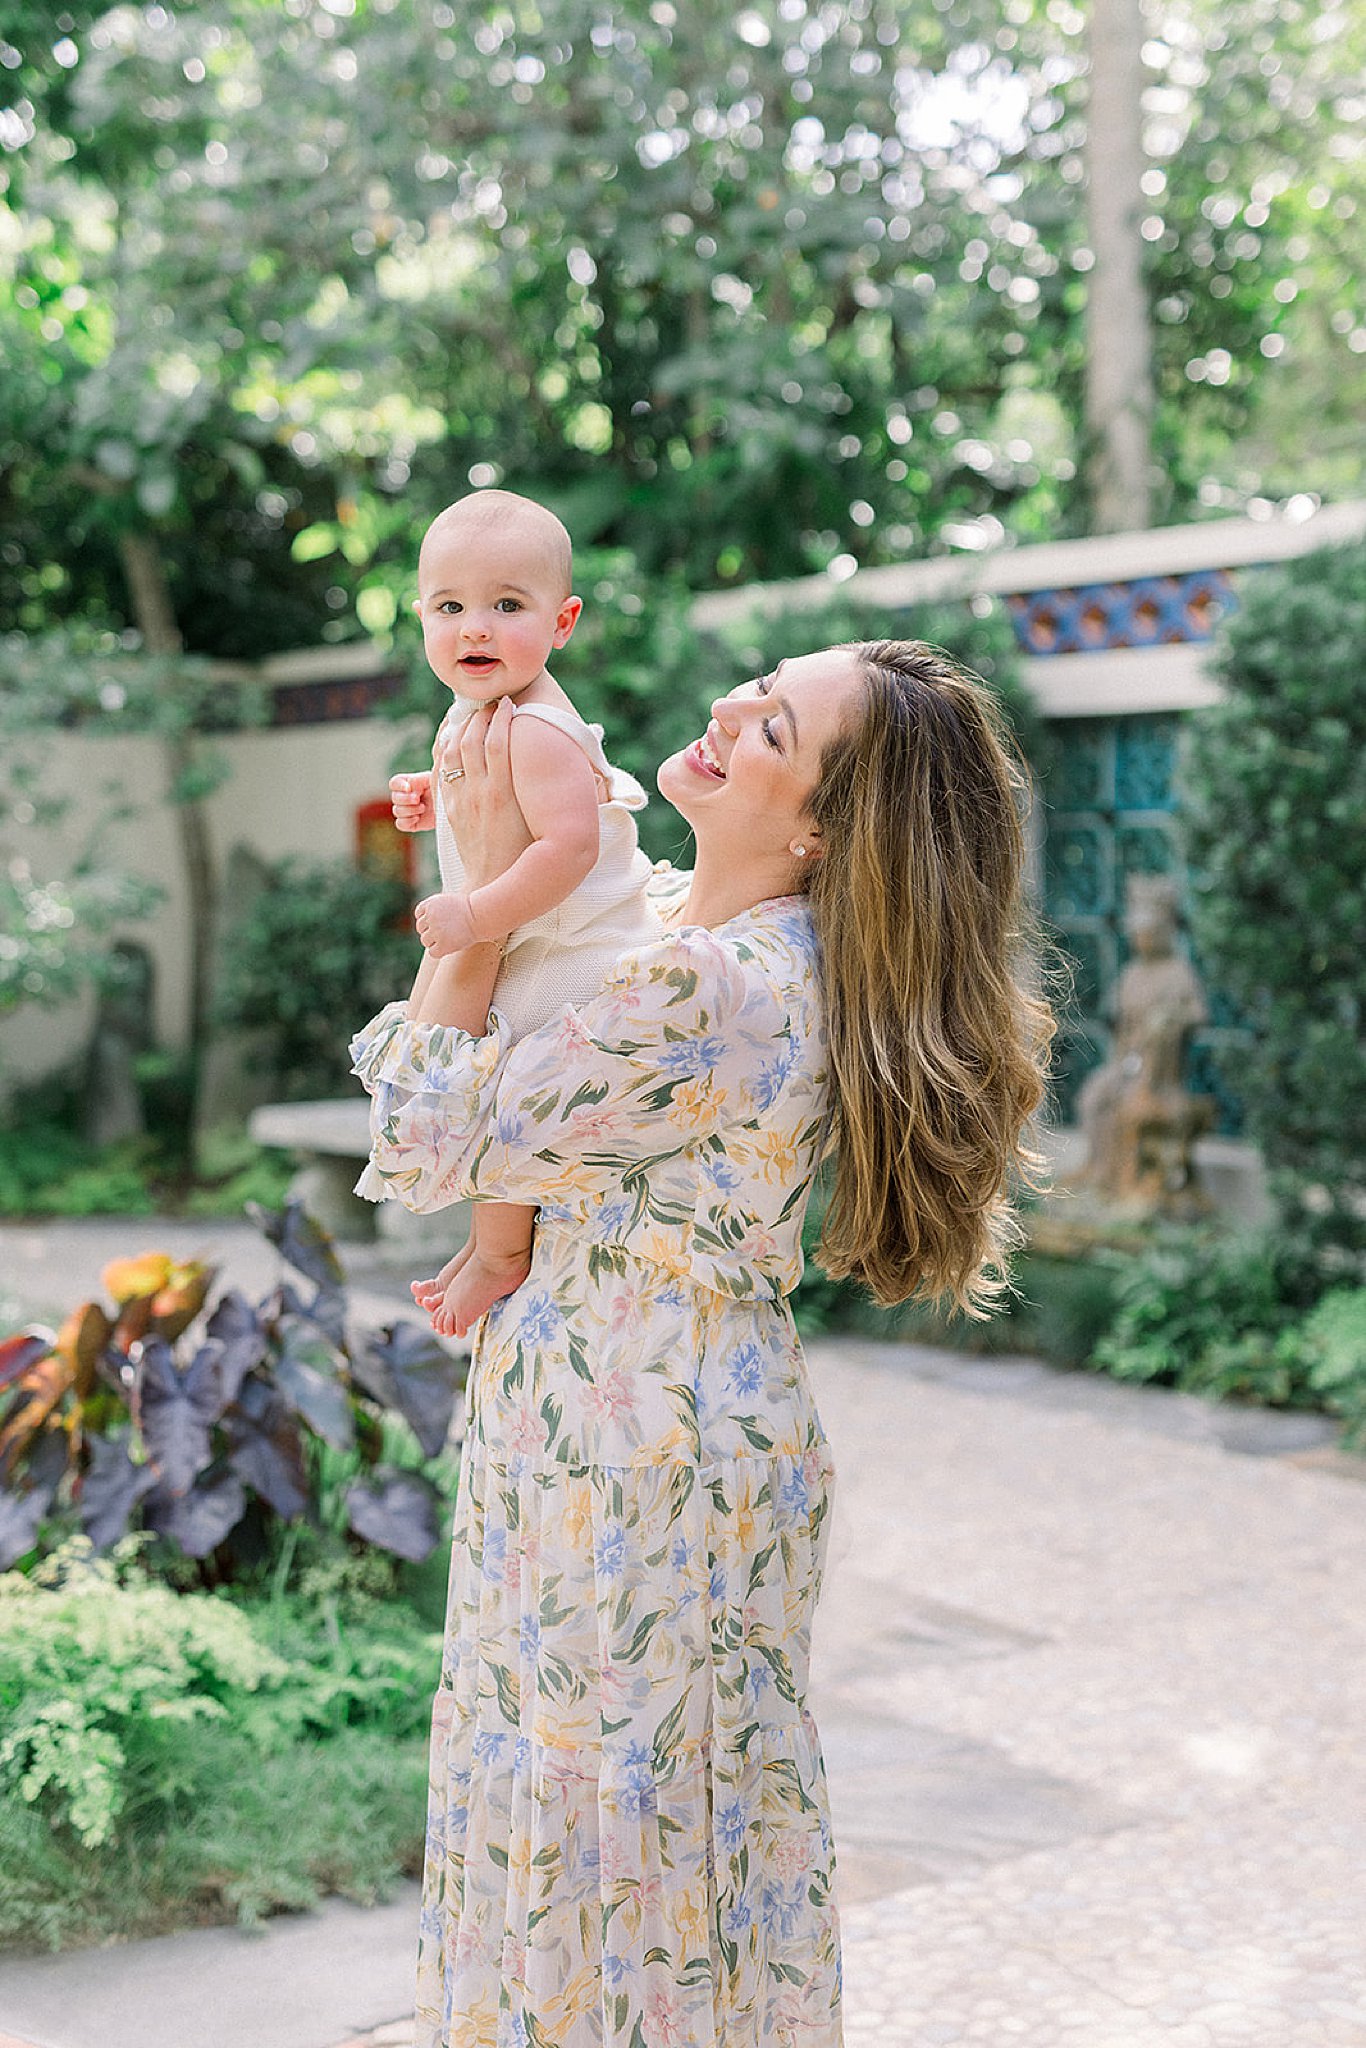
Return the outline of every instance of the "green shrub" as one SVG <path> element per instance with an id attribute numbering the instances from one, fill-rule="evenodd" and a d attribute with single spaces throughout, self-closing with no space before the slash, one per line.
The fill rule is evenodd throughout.
<path id="1" fill-rule="evenodd" d="M 242 916 L 226 932 L 215 1018 L 219 1024 L 264 1033 L 274 1065 L 276 1092 L 294 1098 L 349 1092 L 352 1086 L 347 1048 L 349 1033 L 385 1003 L 407 993 L 421 956 L 407 891 L 399 882 L 356 869 L 348 862 L 312 863 L 291 859 L 274 864 Z"/>
<path id="2" fill-rule="evenodd" d="M 241 1216 L 250 1202 L 265 1208 L 283 1208 L 297 1168 L 289 1153 L 256 1144 L 240 1126 L 226 1126 L 203 1133 L 196 1148 L 195 1183 L 184 1198 L 183 1209 L 187 1216 Z"/>
<path id="3" fill-rule="evenodd" d="M 1366 1248 L 1366 689 L 1366 545 L 1312 554 L 1246 581 L 1218 662 L 1226 698 L 1190 718 L 1181 797 L 1192 868 L 1192 932 L 1212 979 L 1239 1007 L 1251 1031 L 1247 1048 L 1227 1055 L 1228 1080 L 1244 1100 L 1249 1134 L 1263 1151 L 1283 1227 L 1316 1247 L 1330 1277 L 1359 1277 Z"/>
<path id="4" fill-rule="evenodd" d="M 295 1596 L 238 1605 L 221 1593 L 176 1593 L 146 1578 L 135 1538 L 102 1560 L 79 1538 L 29 1577 L 0 1577 L 0 1941 L 61 1944 L 148 1932 L 202 1917 L 251 1919 L 280 1907 L 306 1907 L 329 1888 L 367 1899 L 420 1860 L 426 1725 L 440 1664 L 440 1636 L 407 1604 L 323 1575 Z"/>
<path id="5" fill-rule="evenodd" d="M 1317 1305 L 1296 1332 L 1298 1357 L 1309 1383 L 1330 1409 L 1344 1417 L 1347 1425 L 1344 1440 L 1350 1447 L 1366 1449 L 1366 1288 L 1333 1289 Z"/>
<path id="6" fill-rule="evenodd" d="M 1165 1384 L 1214 1397 L 1233 1395 L 1279 1405 L 1313 1405 L 1308 1385 L 1279 1341 L 1299 1322 L 1315 1291 L 1312 1267 L 1276 1233 L 1221 1235 L 1209 1229 L 1162 1233 L 1150 1249 L 1129 1259 L 1118 1270 L 1114 1324 L 1095 1347 L 1092 1363 L 1119 1378 Z"/>
<path id="7" fill-rule="evenodd" d="M 245 1617 L 224 1599 L 176 1594 L 157 1584 L 119 1587 L 114 1566 L 88 1555 L 88 1540 L 80 1539 L 29 1578 L 13 1572 L 0 1579 L 0 1783 L 72 1831 L 87 1848 L 111 1838 L 131 1799 L 164 1798 L 166 1788 L 139 1768 L 139 1747 L 156 1721 L 224 1720 L 266 1681 L 286 1678 L 287 1665 L 256 1640 Z M 265 1733 L 259 1716 L 253 1732 Z"/>
<path id="8" fill-rule="evenodd" d="M 1098 1344 L 1113 1323 L 1123 1262 L 1115 1256 L 1097 1253 L 1084 1257 L 1052 1257 L 1026 1250 L 1017 1261 L 1015 1280 L 1017 1295 L 1009 1320 L 1016 1334 L 1013 1349 L 1037 1353 L 1051 1363 L 1068 1369 L 1088 1366 Z"/>
<path id="9" fill-rule="evenodd" d="M 197 1145 L 193 1162 L 187 1148 L 188 1133 L 161 1121 L 147 1107 L 148 1135 L 94 1147 L 79 1134 L 80 1091 L 61 1076 L 46 1078 L 37 1097 L 19 1096 L 7 1106 L 0 1127 L 0 1216 L 57 1216 L 175 1214 L 240 1216 L 248 1200 L 270 1207 L 282 1206 L 295 1170 L 288 1154 L 255 1144 L 238 1125 L 208 1133 Z"/>
<path id="10" fill-rule="evenodd" d="M 18 1216 L 58 1212 L 52 1205 L 64 1201 L 69 1183 L 89 1173 L 95 1161 L 91 1149 L 68 1120 L 55 1108 L 21 1097 L 7 1107 L 4 1122 L 0 1126 L 0 1215 Z M 121 1193 L 127 1148 L 120 1145 L 115 1156 L 120 1162 L 116 1175 Z M 132 1213 L 145 1213 L 146 1192 L 140 1180 Z M 95 1213 L 90 1208 L 76 1213 Z"/>

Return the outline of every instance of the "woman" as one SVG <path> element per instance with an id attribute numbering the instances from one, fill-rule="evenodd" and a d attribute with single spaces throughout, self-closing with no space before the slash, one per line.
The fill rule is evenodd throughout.
<path id="1" fill-rule="evenodd" d="M 624 959 L 600 997 L 512 1046 L 489 1004 L 498 961 L 491 951 L 442 963 L 446 1025 L 413 1025 L 392 1005 L 356 1039 L 356 1069 L 374 1095 L 375 1164 L 408 1206 L 434 1209 L 462 1195 L 540 1203 L 532 1275 L 482 1324 L 472 1368 L 442 1684 L 436 1701 L 419 1987 L 420 2048 L 827 2048 L 841 2040 L 839 1947 L 824 1766 L 806 1698 L 811 1620 L 825 1556 L 832 1469 L 786 1300 L 801 1271 L 800 1227 L 814 1171 L 833 1131 L 839 1158 L 821 1253 L 827 1271 L 862 1279 L 881 1301 L 945 1296 L 974 1313 L 1000 1289 L 1023 1126 L 1038 1102 L 1050 1019 L 1020 981 L 1022 781 L 985 690 L 927 647 L 882 642 L 800 657 L 717 701 L 705 736 L 662 765 L 658 785 L 696 835 L 693 876 L 660 875 L 661 940 Z M 508 807 L 505 720 L 466 732 L 452 823 L 488 847 Z M 525 843 L 515 831 L 485 858 L 499 872 Z"/>

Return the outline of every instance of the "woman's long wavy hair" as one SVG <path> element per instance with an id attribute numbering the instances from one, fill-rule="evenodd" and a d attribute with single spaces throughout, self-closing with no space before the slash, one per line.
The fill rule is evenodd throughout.
<path id="1" fill-rule="evenodd" d="M 1026 769 L 991 692 L 941 651 L 918 642 L 853 644 L 866 680 L 864 714 L 826 748 L 809 812 L 821 835 L 822 857 L 812 865 L 807 891 L 821 947 L 835 1100 L 836 1174 L 816 1257 L 831 1277 L 856 1277 L 886 1306 L 911 1297 L 950 1302 L 970 1316 L 982 1317 L 1008 1288 L 1008 1257 L 1021 1234 L 1012 1210 L 1012 1190 L 1037 1183 L 1042 1162 L 1026 1145 L 1027 1126 L 1044 1093 L 1053 1018 L 1039 991 L 1038 944 L 1024 898 Z"/>

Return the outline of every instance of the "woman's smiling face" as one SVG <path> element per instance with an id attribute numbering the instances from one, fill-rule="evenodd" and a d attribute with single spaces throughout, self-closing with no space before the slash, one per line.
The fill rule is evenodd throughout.
<path id="1" fill-rule="evenodd" d="M 781 661 L 771 673 L 744 684 L 713 703 L 711 720 L 703 737 L 661 764 L 658 788 L 692 826 L 700 846 L 719 851 L 732 844 L 738 855 L 771 857 L 811 836 L 806 810 L 827 744 L 846 726 L 865 687 L 858 658 L 848 649 L 831 649 Z"/>

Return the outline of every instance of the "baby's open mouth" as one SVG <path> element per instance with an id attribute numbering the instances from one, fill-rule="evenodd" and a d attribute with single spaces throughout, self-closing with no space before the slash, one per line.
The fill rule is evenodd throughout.
<path id="1" fill-rule="evenodd" d="M 485 655 L 470 654 L 460 658 L 460 667 L 469 669 L 482 670 L 496 665 L 496 657 Z"/>

